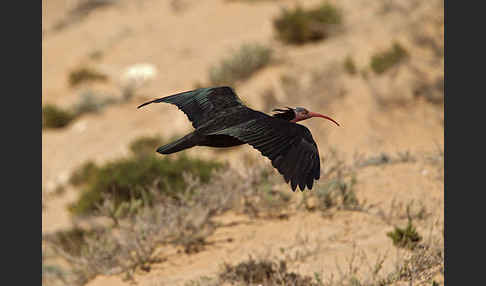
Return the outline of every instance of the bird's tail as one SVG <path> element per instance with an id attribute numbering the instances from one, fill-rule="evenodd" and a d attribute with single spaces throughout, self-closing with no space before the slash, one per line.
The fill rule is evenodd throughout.
<path id="1" fill-rule="evenodd" d="M 197 140 L 195 140 L 196 138 L 193 133 L 191 133 L 173 142 L 160 147 L 157 150 L 158 153 L 165 154 L 169 154 L 181 151 L 185 149 L 190 148 L 197 145 Z"/>

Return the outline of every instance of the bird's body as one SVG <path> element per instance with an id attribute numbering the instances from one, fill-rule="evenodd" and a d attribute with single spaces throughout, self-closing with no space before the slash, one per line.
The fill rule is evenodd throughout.
<path id="1" fill-rule="evenodd" d="M 158 148 L 157 152 L 164 154 L 171 154 L 194 146 L 227 147 L 249 144 L 258 150 L 265 156 L 271 160 L 273 166 L 283 175 L 286 182 L 290 181 L 293 192 L 299 186 L 302 191 L 306 186 L 311 189 L 314 181 L 320 178 L 320 162 L 318 150 L 310 132 L 306 127 L 295 122 L 316 116 L 335 121 L 323 115 L 313 113 L 301 108 L 282 110 L 276 109 L 281 112 L 271 116 L 245 106 L 230 87 L 216 87 L 212 88 L 203 88 L 177 94 L 147 102 L 139 106 L 139 108 L 150 103 L 163 102 L 174 104 L 186 114 L 191 121 L 195 131 L 173 142 Z"/>

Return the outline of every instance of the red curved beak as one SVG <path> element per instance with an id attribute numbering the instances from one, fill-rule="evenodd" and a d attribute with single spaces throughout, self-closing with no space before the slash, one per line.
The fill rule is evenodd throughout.
<path id="1" fill-rule="evenodd" d="M 337 122 L 333 119 L 329 117 L 322 114 L 317 113 L 313 112 L 309 112 L 309 114 L 308 112 L 309 118 L 314 117 L 319 117 L 329 120 L 333 122 L 338 126 L 340 126 L 338 122 Z"/>

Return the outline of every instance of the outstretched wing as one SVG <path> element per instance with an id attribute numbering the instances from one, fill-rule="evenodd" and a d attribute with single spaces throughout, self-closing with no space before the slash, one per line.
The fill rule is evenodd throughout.
<path id="1" fill-rule="evenodd" d="M 207 135 L 214 135 L 218 134 L 229 135 L 249 144 L 261 152 L 262 155 L 270 159 L 273 165 L 283 176 L 286 182 L 290 182 L 293 192 L 298 185 L 302 191 L 306 188 L 312 189 L 314 181 L 320 179 L 320 159 L 317 146 L 310 132 L 305 126 L 279 119 L 273 118 L 268 116 L 257 118 Z"/>
<path id="2" fill-rule="evenodd" d="M 174 104 L 187 115 L 194 128 L 197 128 L 201 125 L 206 122 L 217 113 L 228 108 L 234 107 L 239 105 L 243 106 L 243 104 L 231 87 L 223 86 L 222 87 L 202 88 L 173 95 L 157 99 L 141 104 L 138 108 L 142 107 L 151 103 L 155 103 L 164 102 Z"/>

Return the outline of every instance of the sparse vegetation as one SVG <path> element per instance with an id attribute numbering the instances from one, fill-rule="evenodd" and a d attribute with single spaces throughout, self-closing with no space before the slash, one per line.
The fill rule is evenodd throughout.
<path id="1" fill-rule="evenodd" d="M 425 98 L 429 102 L 435 104 L 444 104 L 444 77 L 440 75 L 434 82 L 430 83 L 423 81 L 419 81 L 413 91 L 414 97 L 421 97 Z"/>
<path id="2" fill-rule="evenodd" d="M 244 197 L 244 213 L 245 213 L 253 217 L 262 217 L 273 218 L 275 217 L 283 219 L 288 218 L 286 214 L 281 212 L 289 206 L 291 197 L 286 191 L 280 191 L 273 188 L 274 183 L 263 177 L 259 183 L 255 186 L 255 190 Z"/>
<path id="3" fill-rule="evenodd" d="M 430 216 L 431 214 L 426 208 L 422 202 L 418 201 L 418 204 L 414 199 L 406 203 L 398 202 L 393 198 L 389 207 L 388 211 L 386 211 L 381 208 L 380 207 L 376 215 L 380 218 L 386 223 L 393 226 L 393 221 L 406 219 L 413 220 L 413 219 L 420 220 L 424 220 Z"/>
<path id="4" fill-rule="evenodd" d="M 162 244 L 171 244 L 182 247 L 185 254 L 191 254 L 202 250 L 207 243 L 206 239 L 219 225 L 211 220 L 215 216 L 230 209 L 239 209 L 244 211 L 244 197 L 261 194 L 254 190 L 252 186 L 258 186 L 262 183 L 261 170 L 253 170 L 243 176 L 230 169 L 217 171 L 213 175 L 214 183 L 202 184 L 200 175 L 188 173 L 183 174 L 184 187 L 177 192 L 171 189 L 172 196 L 167 196 L 165 186 L 158 184 L 149 185 L 142 193 L 142 198 L 123 202 L 117 207 L 118 202 L 116 196 L 107 196 L 103 202 L 95 205 L 92 215 L 107 217 L 114 223 L 103 231 L 96 232 L 96 236 L 75 235 L 80 231 L 75 231 L 74 240 L 80 244 L 79 256 L 73 256 L 71 252 L 72 244 L 67 243 L 68 249 L 61 247 L 57 240 L 52 236 L 43 239 L 57 255 L 67 260 L 73 269 L 73 274 L 70 285 L 81 285 L 99 273 L 107 274 L 124 273 L 130 277 L 135 269 L 150 270 L 150 263 L 155 261 L 152 254 L 156 247 Z M 228 189 L 234 190 L 228 193 Z"/>
<path id="5" fill-rule="evenodd" d="M 95 204 L 93 215 L 110 218 L 114 224 L 101 231 L 97 231 L 90 235 L 81 234 L 79 230 L 72 231 L 74 240 L 65 240 L 62 247 L 58 240 L 46 239 L 48 243 L 58 255 L 65 258 L 73 268 L 70 285 L 81 285 L 98 274 L 125 273 L 129 279 L 136 270 L 149 271 L 152 263 L 166 259 L 163 253 L 153 254 L 157 247 L 168 244 L 178 247 L 179 251 L 189 255 L 202 251 L 210 244 L 217 243 L 206 239 L 220 226 L 229 226 L 213 221 L 214 217 L 230 210 L 262 218 L 273 217 L 281 218 L 282 213 L 288 217 L 289 211 L 294 206 L 291 202 L 289 193 L 282 193 L 273 187 L 278 176 L 266 168 L 248 167 L 246 173 L 238 173 L 231 169 L 215 171 L 208 184 L 201 184 L 201 177 L 196 174 L 188 173 L 183 174 L 184 186 L 177 192 L 165 190 L 163 185 L 155 183 L 149 184 L 140 190 L 140 197 L 133 196 L 127 201 L 119 203 L 115 195 L 107 195 L 102 202 Z M 215 277 L 192 282 L 187 285 L 219 285 L 223 283 L 275 285 L 342 285 L 334 282 L 324 283 L 318 272 L 312 277 L 289 272 L 278 260 L 250 260 L 234 265 L 226 264 L 221 272 Z M 357 183 L 352 173 L 361 167 L 345 165 L 334 152 L 330 152 L 326 158 L 326 168 L 322 175 L 328 183 L 323 185 L 317 185 L 315 190 L 303 194 L 318 199 L 315 209 L 324 210 L 363 210 L 370 214 L 366 205 L 357 199 L 353 186 Z M 302 261 L 316 254 L 317 248 L 311 246 L 284 253 L 284 260 L 288 263 Z M 368 283 L 355 273 L 357 265 L 351 265 L 350 270 L 341 273 L 341 282 L 359 285 Z M 384 258 L 379 256 L 375 266 L 370 266 L 375 273 L 372 281 L 395 281 L 406 278 L 395 273 L 385 279 L 383 275 L 378 276 Z M 410 237 L 412 242 L 418 239 L 413 237 L 414 228 L 408 227 L 402 230 L 398 228 L 392 236 L 402 242 L 404 237 Z M 140 138 L 133 142 L 131 146 L 142 146 L 157 145 L 158 136 Z M 412 202 L 406 208 L 408 218 L 424 218 L 422 209 L 412 210 Z M 77 177 L 92 178 L 90 174 L 95 167 L 92 163 L 87 163 Z M 404 266 L 402 273 L 414 271 L 413 265 Z M 298 245 L 309 245 L 309 238 L 298 240 Z M 143 155 L 137 159 L 152 157 Z M 131 193 L 139 188 L 133 187 Z M 394 219 L 403 219 L 395 215 Z M 72 245 L 77 240 L 78 246 Z M 413 251 L 421 248 L 416 246 Z"/>
<path id="6" fill-rule="evenodd" d="M 80 92 L 80 97 L 69 109 L 63 109 L 52 104 L 47 104 L 42 107 L 43 120 L 43 128 L 62 128 L 66 126 L 78 117 L 86 113 L 97 113 L 103 110 L 107 106 L 119 102 L 118 98 L 103 96 L 91 90 Z"/>
<path id="7" fill-rule="evenodd" d="M 89 237 L 94 237 L 100 231 L 94 230 L 87 231 L 78 227 L 73 228 L 68 230 L 59 231 L 54 233 L 50 235 L 45 236 L 44 239 L 48 240 L 55 244 L 66 253 L 72 256 L 78 257 L 82 255 L 83 248 L 86 247 L 86 239 Z"/>
<path id="8" fill-rule="evenodd" d="M 406 228 L 395 227 L 394 231 L 388 232 L 387 236 L 391 238 L 395 246 L 403 248 L 414 249 L 422 239 L 422 238 L 417 232 L 415 228 L 412 224 L 411 218 L 410 220 L 409 218 L 408 223 Z"/>
<path id="9" fill-rule="evenodd" d="M 374 262 L 369 261 L 368 255 L 354 244 L 352 254 L 345 258 L 345 269 L 338 268 L 338 273 L 329 274 L 325 269 L 325 273 L 314 272 L 313 277 L 288 272 L 287 265 L 296 261 L 285 259 L 267 259 L 263 258 L 257 259 L 250 258 L 235 265 L 225 263 L 216 277 L 203 277 L 199 280 L 186 283 L 186 285 L 226 285 L 227 282 L 231 285 L 330 285 L 394 285 L 399 282 L 413 281 L 418 284 L 431 281 L 434 276 L 439 273 L 444 274 L 444 259 L 443 242 L 438 240 L 420 245 L 403 256 L 399 256 L 395 269 L 390 272 L 383 272 L 383 266 L 387 258 L 387 254 L 379 254 Z M 287 280 L 284 278 L 292 278 Z"/>
<path id="10" fill-rule="evenodd" d="M 142 191 L 144 187 L 154 184 L 158 187 L 159 191 L 168 196 L 172 196 L 184 189 L 185 185 L 183 178 L 183 173 L 188 172 L 198 176 L 203 183 L 209 181 L 212 170 L 221 166 L 220 164 L 213 162 L 209 162 L 198 159 L 193 159 L 186 156 L 181 156 L 176 159 L 162 158 L 158 158 L 154 156 L 146 156 L 142 157 L 132 157 L 115 160 L 99 167 L 91 167 L 92 172 L 78 201 L 70 206 L 70 210 L 75 214 L 88 214 L 95 210 L 97 204 L 102 204 L 106 195 L 110 195 L 114 197 L 116 209 L 123 202 L 142 198 Z"/>
<path id="11" fill-rule="evenodd" d="M 80 67 L 71 71 L 69 74 L 68 80 L 71 87 L 75 87 L 84 82 L 103 81 L 103 82 L 108 80 L 108 76 L 93 69 L 88 67 Z"/>
<path id="12" fill-rule="evenodd" d="M 270 63 L 272 54 L 272 49 L 260 44 L 244 44 L 229 57 L 223 59 L 219 65 L 210 68 L 209 73 L 210 81 L 212 85 L 232 85 L 240 81 L 243 81 L 249 78 L 252 74 L 261 69 Z"/>
<path id="13" fill-rule="evenodd" d="M 273 23 L 279 39 L 285 43 L 294 44 L 304 44 L 308 42 L 313 42 L 325 39 L 331 34 L 332 29 L 342 22 L 341 12 L 331 4 L 325 3 L 316 8 L 306 10 L 299 6 L 292 10 L 283 9 L 279 17 L 275 19 Z"/>
<path id="14" fill-rule="evenodd" d="M 358 200 L 354 187 L 357 182 L 356 175 L 356 170 L 354 166 L 348 166 L 339 157 L 335 150 L 331 150 L 326 158 L 327 166 L 326 170 L 321 176 L 325 183 L 316 185 L 312 192 L 304 193 L 298 208 L 304 207 L 307 211 L 314 211 L 318 210 L 325 213 L 331 210 L 341 210 L 364 211 L 371 207 L 364 201 Z"/>
<path id="15" fill-rule="evenodd" d="M 46 105 L 42 107 L 42 128 L 61 128 L 66 126 L 73 120 L 75 116 L 69 111 L 60 108 L 54 105 L 50 104 L 46 104 Z"/>
<path id="16" fill-rule="evenodd" d="M 310 286 L 316 286 L 320 284 L 314 282 L 312 277 L 308 276 L 303 276 L 293 272 L 288 272 L 286 261 L 282 260 L 277 263 L 269 260 L 255 260 L 250 257 L 247 261 L 240 262 L 236 265 L 225 264 L 224 269 L 219 275 L 219 282 L 222 283 L 227 282 L 232 283 L 243 283 L 246 285 L 262 285 L 266 286 L 281 285 Z"/>
<path id="17" fill-rule="evenodd" d="M 118 2 L 118 0 L 83 0 L 81 1 L 76 1 L 76 5 L 73 6 L 67 14 L 67 16 L 55 24 L 52 29 L 55 31 L 60 31 L 72 25 L 73 24 L 78 23 L 85 19 L 91 12 L 97 9 L 114 4 Z"/>
<path id="18" fill-rule="evenodd" d="M 391 49 L 386 51 L 381 52 L 374 55 L 371 59 L 370 65 L 372 70 L 377 74 L 381 74 L 397 64 L 408 57 L 408 53 L 403 46 L 398 43 L 394 43 Z"/>
<path id="19" fill-rule="evenodd" d="M 239 2 L 237 1 L 244 2 L 252 3 L 265 2 L 276 2 L 279 0 L 225 0 L 228 2 Z"/>
<path id="20" fill-rule="evenodd" d="M 97 165 L 92 161 L 88 161 L 81 165 L 80 167 L 73 171 L 69 180 L 70 183 L 75 186 L 79 186 L 92 180 L 94 177 L 99 171 L 99 169 Z"/>
<path id="21" fill-rule="evenodd" d="M 79 116 L 85 113 L 96 113 L 100 112 L 107 106 L 117 103 L 119 101 L 114 97 L 108 97 L 95 92 L 91 90 L 87 90 L 80 93 L 78 101 L 72 107 L 74 115 Z"/>
<path id="22" fill-rule="evenodd" d="M 165 144 L 161 136 L 157 135 L 153 135 L 155 136 L 146 136 L 138 138 L 132 142 L 131 142 L 129 147 L 133 154 L 137 156 L 154 155 L 154 152 L 155 154 L 157 148 Z"/>
<path id="23" fill-rule="evenodd" d="M 43 247 L 42 254 L 42 284 L 45 285 L 66 285 L 67 283 L 66 277 L 67 273 L 60 267 L 59 266 L 46 263 L 46 255 Z"/>
<path id="24" fill-rule="evenodd" d="M 356 183 L 355 177 L 346 178 L 342 174 L 338 174 L 335 178 L 330 179 L 325 185 L 318 187 L 313 195 L 304 195 L 303 200 L 306 209 L 311 211 L 315 210 L 326 211 L 332 208 L 350 210 L 363 210 L 364 206 L 364 202 L 359 202 L 353 189 L 353 187 Z"/>
<path id="25" fill-rule="evenodd" d="M 408 151 L 403 152 L 397 152 L 397 156 L 393 156 L 387 153 L 383 152 L 379 154 L 366 157 L 360 156 L 356 156 L 354 164 L 355 166 L 360 168 L 370 166 L 376 166 L 380 165 L 389 164 L 405 163 L 409 162 L 411 163 L 416 161 L 416 158 Z"/>
<path id="26" fill-rule="evenodd" d="M 343 64 L 344 66 L 345 71 L 351 75 L 355 75 L 357 73 L 357 69 L 353 59 L 349 56 L 347 56 Z"/>
<path id="27" fill-rule="evenodd" d="M 44 133 L 43 200 L 42 284 L 51 286 L 64 285 L 110 284 L 106 280 L 125 280 L 119 284 L 179 285 L 198 273 L 207 276 L 185 284 L 196 286 L 247 285 L 443 285 L 444 263 L 443 188 L 444 160 L 440 128 L 443 124 L 444 80 L 444 40 L 443 1 L 426 2 L 382 0 L 370 5 L 362 1 L 341 7 L 335 0 L 315 7 L 309 1 L 296 8 L 288 1 L 271 3 L 266 0 L 242 0 L 238 3 L 213 2 L 195 5 L 187 0 L 123 3 L 118 0 L 70 0 L 61 15 L 44 4 L 43 17 L 47 65 L 45 86 L 44 103 L 57 99 L 74 104 L 53 106 L 66 113 L 58 127 L 47 127 L 43 106 L 42 128 L 67 128 Z M 214 149 L 215 156 L 231 160 L 232 166 L 211 167 L 196 164 L 196 158 L 184 156 L 195 150 L 164 156 L 156 153 L 156 148 L 172 140 L 157 135 L 140 137 L 121 150 L 113 134 L 120 134 L 119 142 L 149 126 L 146 120 L 125 120 L 126 115 L 137 111 L 134 97 L 155 98 L 159 89 L 191 87 L 195 88 L 229 84 L 255 94 L 239 96 L 252 107 L 270 113 L 273 108 L 302 106 L 331 116 L 348 127 L 336 129 L 317 119 L 304 122 L 315 138 L 321 157 L 321 177 L 312 190 L 293 192 L 270 162 L 249 146 Z M 250 38 L 261 39 L 267 31 L 250 24 L 247 31 L 233 35 L 227 31 L 241 31 L 241 27 L 221 27 L 221 23 L 239 26 L 251 12 L 255 23 L 265 24 L 281 43 L 247 44 L 262 49 L 238 48 L 221 57 L 201 78 L 192 73 L 184 80 L 184 67 L 170 68 L 178 59 L 188 58 L 196 72 L 208 64 L 200 57 L 215 58 L 210 46 L 200 50 L 201 41 L 223 44 Z M 175 36 L 173 42 L 160 45 L 172 33 L 165 28 L 176 23 L 194 27 L 197 12 L 211 12 L 212 20 L 192 31 L 200 32 L 206 28 L 214 32 L 209 38 L 202 35 Z M 148 67 L 162 64 L 163 73 L 127 72 L 140 64 L 129 67 L 115 80 L 116 69 L 135 60 L 149 60 Z M 85 211 L 76 210 L 77 202 L 72 205 L 72 220 L 58 219 L 58 211 L 74 196 L 85 201 Z M 96 122 L 107 123 L 112 115 L 129 123 L 100 138 Z M 119 22 L 142 15 L 146 21 L 135 31 Z M 83 143 L 79 136 L 104 143 L 82 146 L 83 154 L 70 154 L 74 145 Z M 363 63 L 363 56 L 381 40 L 396 37 L 401 43 L 385 42 L 387 46 L 371 51 Z M 57 51 L 73 45 L 84 45 L 63 57 L 56 57 Z M 327 144 L 335 144 L 344 159 L 333 158 Z M 92 33 L 85 28 L 105 26 L 112 22 L 112 29 Z M 127 157 L 103 161 L 119 151 L 128 151 Z M 183 124 L 169 124 L 171 128 L 182 129 L 190 124 L 182 114 Z M 103 114 L 103 110 L 124 103 L 126 108 Z M 137 48 L 139 55 L 126 57 L 122 50 Z M 401 133 L 392 125 L 409 118 Z M 72 166 L 84 158 L 88 161 L 72 173 Z M 163 19 L 157 22 L 152 13 L 160 10 Z M 80 32 L 86 34 L 92 41 L 74 36 Z M 164 37 L 151 37 L 158 31 L 165 31 Z M 156 53 L 154 46 L 164 46 L 164 52 Z M 145 86 L 148 79 L 158 79 L 153 85 Z M 288 9 L 274 11 L 276 3 Z M 437 153 L 433 151 L 434 144 L 441 145 Z M 83 65 L 70 65 L 80 59 Z M 352 151 L 365 152 L 352 157 Z M 407 152 L 388 152 L 396 148 Z M 105 73 L 102 65 L 114 72 Z M 65 75 L 60 85 L 58 74 Z M 160 108 L 175 109 L 171 104 Z M 400 140 L 412 135 L 414 140 Z M 201 160 L 212 166 L 213 161 Z M 278 66 L 266 68 L 278 61 Z"/>
<path id="28" fill-rule="evenodd" d="M 174 196 L 187 186 L 182 176 L 187 172 L 199 178 L 202 183 L 208 183 L 212 171 L 221 167 L 221 163 L 204 161 L 199 159 L 193 159 L 183 155 L 173 159 L 166 157 L 162 158 L 156 157 L 155 148 L 164 142 L 160 136 L 152 137 L 141 137 L 133 141 L 130 145 L 133 156 L 112 161 L 100 166 L 91 161 L 86 162 L 73 172 L 69 181 L 73 185 L 82 187 L 82 193 L 78 201 L 72 204 L 69 208 L 74 214 L 81 215 L 91 214 L 108 197 L 112 197 L 114 204 L 114 209 L 120 213 L 124 213 L 121 209 L 126 208 L 125 204 L 136 200 L 138 205 L 142 205 L 142 198 L 144 203 L 150 203 L 151 198 L 146 196 L 144 189 L 149 186 L 155 187 L 166 196 Z"/>
<path id="29" fill-rule="evenodd" d="M 444 274 L 444 251 L 443 242 L 439 241 L 435 241 L 434 243 L 419 245 L 412 251 L 410 257 L 406 258 L 394 272 L 390 273 L 384 278 L 377 282 L 378 285 L 390 285 L 398 281 L 430 281 L 434 275 L 439 273 Z"/>

